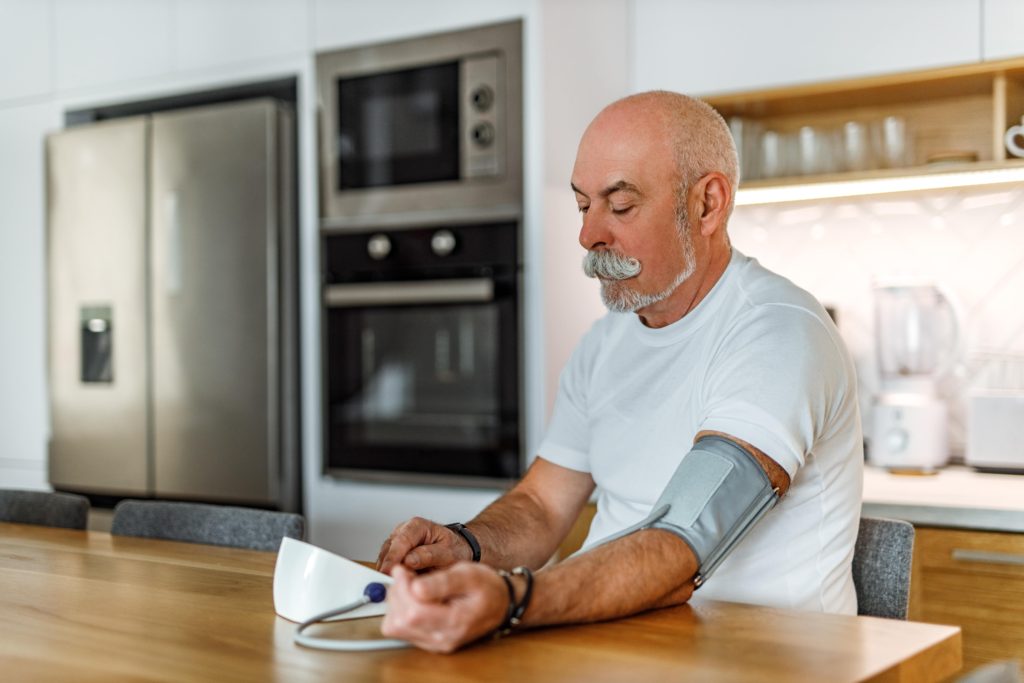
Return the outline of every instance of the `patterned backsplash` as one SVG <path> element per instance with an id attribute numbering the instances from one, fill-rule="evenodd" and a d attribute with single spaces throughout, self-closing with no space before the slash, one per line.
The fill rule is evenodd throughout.
<path id="1" fill-rule="evenodd" d="M 857 364 L 865 432 L 869 434 L 870 406 L 880 381 L 875 360 L 872 283 L 897 278 L 934 282 L 946 291 L 959 309 L 962 337 L 958 364 L 940 381 L 939 390 L 950 406 L 950 445 L 955 458 L 963 452 L 966 396 L 971 389 L 1024 389 L 1024 188 L 973 188 L 801 203 L 737 207 L 730 224 L 730 237 L 737 248 L 816 295 L 822 303 L 836 310 L 839 328 Z"/>

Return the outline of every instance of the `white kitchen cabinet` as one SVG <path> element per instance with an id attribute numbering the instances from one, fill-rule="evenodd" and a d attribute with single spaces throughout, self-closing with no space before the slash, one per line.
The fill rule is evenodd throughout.
<path id="1" fill-rule="evenodd" d="M 45 296 L 45 247 L 42 137 L 44 132 L 60 126 L 60 115 L 56 106 L 44 103 L 0 108 L 0 148 L 3 152 L 3 162 L 0 166 L 0 206 L 3 210 L 0 225 L 0 305 L 4 318 L 4 334 L 0 335 L 0 428 L 3 435 L 3 446 L 0 450 L 0 487 L 46 488 L 46 436 L 49 430 L 46 389 Z"/>
<path id="2" fill-rule="evenodd" d="M 987 60 L 1005 59 L 1024 55 L 1024 0 L 982 0 L 982 44 L 983 58 Z"/>
<path id="3" fill-rule="evenodd" d="M 54 16 L 53 32 L 56 90 L 64 90 L 141 80 L 169 74 L 173 71 L 172 45 L 173 5 L 172 0 L 93 0 L 87 3 L 76 0 L 56 0 L 53 6 Z"/>
<path id="4" fill-rule="evenodd" d="M 4 102 L 48 93 L 51 87 L 50 34 L 51 8 L 49 4 L 32 0 L 0 0 L 0 63 L 8 66 L 0 71 L 0 107 Z"/>
<path id="5" fill-rule="evenodd" d="M 433 0 L 427 3 L 420 0 L 389 0 L 385 2 L 339 2 L 335 0 L 315 0 L 313 11 L 314 49 L 318 51 L 451 30 L 523 17 L 534 4 L 529 0 L 490 0 L 483 2 L 468 0 Z"/>
<path id="6" fill-rule="evenodd" d="M 307 50 L 309 39 L 309 4 L 303 1 L 291 0 L 220 0 L 213 2 L 206 0 L 177 0 L 174 6 L 173 57 L 176 70 L 191 70 L 301 53 Z"/>
<path id="7" fill-rule="evenodd" d="M 981 57 L 980 40 L 981 0 L 868 0 L 859 3 L 846 0 L 779 0 L 775 2 L 696 0 L 635 0 L 631 37 L 634 71 L 633 86 L 636 91 L 661 88 L 697 94 L 720 93 L 889 73 L 979 61 Z"/>

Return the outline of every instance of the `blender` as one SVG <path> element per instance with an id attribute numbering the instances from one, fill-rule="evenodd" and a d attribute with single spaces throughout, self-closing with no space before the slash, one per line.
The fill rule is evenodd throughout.
<path id="1" fill-rule="evenodd" d="M 876 348 L 881 382 L 873 409 L 872 427 L 868 460 L 870 464 L 894 470 L 933 472 L 948 461 L 947 406 L 937 393 L 938 381 L 953 365 L 959 346 L 959 323 L 953 304 L 940 288 L 931 283 L 891 283 L 874 286 Z"/>

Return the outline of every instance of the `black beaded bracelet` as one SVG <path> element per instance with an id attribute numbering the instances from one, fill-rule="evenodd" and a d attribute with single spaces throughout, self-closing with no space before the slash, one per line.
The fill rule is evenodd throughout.
<path id="1" fill-rule="evenodd" d="M 464 524 L 456 522 L 444 525 L 449 529 L 455 532 L 464 538 L 471 548 L 473 562 L 479 562 L 481 557 L 481 549 L 479 543 L 475 537 Z"/>
<path id="2" fill-rule="evenodd" d="M 503 621 L 494 634 L 495 637 L 500 637 L 509 633 L 511 629 L 509 625 L 513 617 L 516 608 L 515 591 L 510 573 L 504 570 L 498 569 L 497 573 L 505 582 L 509 596 L 509 604 Z"/>
<path id="3" fill-rule="evenodd" d="M 524 614 L 529 605 L 532 596 L 533 582 L 533 576 L 531 570 L 524 566 L 518 566 L 513 569 L 511 574 L 524 576 L 526 582 L 523 597 L 516 606 L 514 611 L 509 621 L 510 630 L 519 626 L 522 620 Z"/>
<path id="4" fill-rule="evenodd" d="M 509 590 L 510 601 L 505 619 L 495 632 L 495 637 L 500 637 L 508 635 L 521 624 L 522 618 L 528 606 L 532 596 L 533 580 L 532 572 L 526 566 L 517 566 L 510 572 L 498 569 L 498 574 L 504 579 Z M 514 575 L 519 575 L 525 577 L 525 586 L 522 599 L 518 603 L 515 599 L 514 587 L 510 578 Z"/>

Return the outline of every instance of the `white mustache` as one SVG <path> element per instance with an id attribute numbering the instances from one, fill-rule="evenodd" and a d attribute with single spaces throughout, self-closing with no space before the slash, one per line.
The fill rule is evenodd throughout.
<path id="1" fill-rule="evenodd" d="M 582 265 L 586 277 L 614 280 L 622 280 L 634 277 L 642 271 L 642 265 L 639 260 L 633 257 L 627 257 L 609 250 L 590 250 L 584 257 Z"/>

